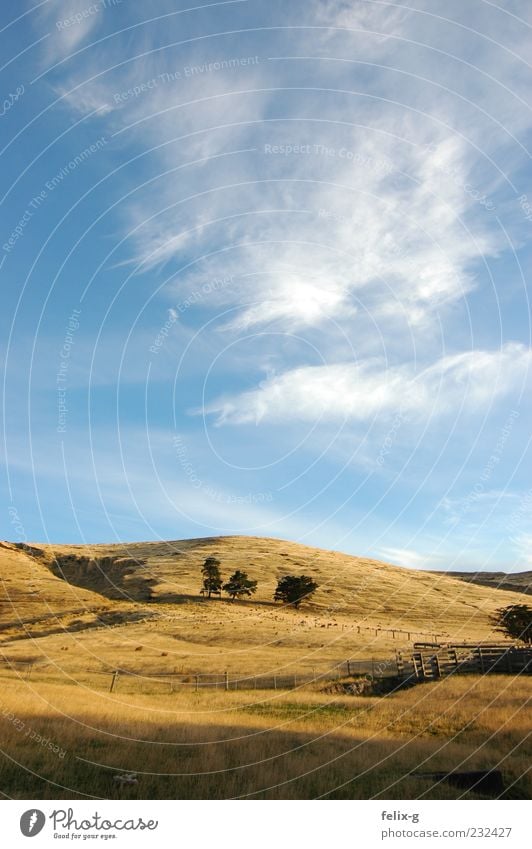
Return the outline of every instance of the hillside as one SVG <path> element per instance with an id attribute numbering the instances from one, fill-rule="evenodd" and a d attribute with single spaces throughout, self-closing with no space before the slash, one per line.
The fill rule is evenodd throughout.
<path id="1" fill-rule="evenodd" d="M 527 594 L 532 594 L 532 571 L 526 571 L 518 573 L 494 572 L 453 572 L 444 573 L 440 572 L 433 573 L 440 575 L 445 574 L 450 577 L 460 580 L 496 589 L 505 590 Z"/>
<path id="2" fill-rule="evenodd" d="M 407 569 L 372 560 L 314 548 L 282 540 L 238 536 L 122 545 L 64 546 L 0 544 L 0 649 L 9 661 L 31 659 L 40 664 L 55 664 L 65 671 L 108 670 L 117 666 L 140 672 L 151 670 L 205 671 L 225 669 L 245 671 L 326 667 L 350 657 L 388 657 L 394 650 L 415 640 L 448 639 L 462 641 L 494 638 L 489 617 L 497 607 L 522 602 L 523 595 L 476 584 L 445 575 Z M 258 591 L 252 602 L 206 601 L 199 596 L 201 564 L 211 554 L 221 560 L 223 577 L 242 567 L 258 582 Z M 299 610 L 288 609 L 271 601 L 278 577 L 288 573 L 311 575 L 320 586 L 313 599 Z"/>

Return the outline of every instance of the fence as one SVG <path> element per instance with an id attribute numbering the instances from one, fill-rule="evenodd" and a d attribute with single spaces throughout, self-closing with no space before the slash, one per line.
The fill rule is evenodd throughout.
<path id="1" fill-rule="evenodd" d="M 346 661 L 346 672 L 348 676 L 360 676 L 365 675 L 374 678 L 379 678 L 396 677 L 399 673 L 396 656 L 385 659 L 351 660 Z"/>
<path id="2" fill-rule="evenodd" d="M 401 652 L 397 652 L 397 669 L 401 677 L 419 680 L 430 680 L 454 673 L 491 674 L 532 674 L 532 648 L 528 648 L 505 644 L 468 644 L 442 645 L 416 644 L 416 650 L 406 659 Z"/>
<path id="3" fill-rule="evenodd" d="M 138 684 L 157 682 L 168 686 L 170 693 L 181 690 L 198 691 L 209 689 L 239 690 L 260 689 L 292 689 L 311 684 L 334 681 L 347 677 L 366 675 L 375 678 L 396 677 L 399 673 L 396 656 L 385 659 L 347 659 L 334 666 L 322 671 L 315 669 L 305 673 L 293 673 L 281 672 L 277 674 L 254 675 L 224 672 L 220 673 L 208 673 L 186 674 L 161 672 L 142 675 L 126 670 L 114 670 L 109 690 L 114 691 L 119 681 L 123 687 L 124 680 L 136 679 Z"/>
<path id="4" fill-rule="evenodd" d="M 22 680 L 37 679 L 42 676 L 47 682 L 51 678 L 64 682 L 78 683 L 108 690 L 157 693 L 198 692 L 209 690 L 237 691 L 242 690 L 290 690 L 308 685 L 324 683 L 358 675 L 366 675 L 374 677 L 384 677 L 388 675 L 398 675 L 395 657 L 384 660 L 375 659 L 343 661 L 332 667 L 290 673 L 283 670 L 275 673 L 255 674 L 233 672 L 203 673 L 197 672 L 183 673 L 164 670 L 144 672 L 122 668 L 106 671 L 87 671 L 81 670 L 77 673 L 62 672 L 54 667 L 49 668 L 43 664 L 28 662 L 6 662 L 2 665 L 17 673 Z"/>
<path id="5" fill-rule="evenodd" d="M 310 674 L 249 675 L 222 673 L 201 673 L 189 675 L 171 674 L 161 676 L 156 674 L 142 675 L 123 670 L 117 670 L 112 675 L 109 688 L 112 693 L 118 687 L 122 690 L 129 685 L 141 690 L 163 688 L 169 693 L 180 692 L 199 692 L 207 690 L 223 690 L 227 691 L 277 689 L 281 690 L 294 689 L 319 681 L 331 680 L 343 677 L 340 672 L 331 672 L 314 675 Z"/>
<path id="6" fill-rule="evenodd" d="M 43 673 L 48 681 L 50 675 L 66 682 L 100 686 L 111 691 L 131 689 L 135 692 L 168 693 L 214 690 L 236 691 L 241 690 L 286 690 L 338 680 L 347 677 L 366 676 L 376 679 L 399 677 L 419 681 L 434 679 L 455 673 L 498 674 L 532 674 L 532 648 L 523 648 L 507 644 L 466 644 L 444 645 L 433 643 L 417 643 L 412 652 L 397 651 L 395 657 L 384 659 L 348 659 L 324 670 L 313 669 L 306 672 L 254 674 L 230 672 L 206 673 L 182 673 L 165 670 L 142 672 L 122 668 L 108 671 L 80 671 L 74 674 L 58 671 L 53 666 L 51 672 L 43 665 L 26 661 L 4 661 L 2 665 L 18 673 L 20 678 L 27 680 Z"/>

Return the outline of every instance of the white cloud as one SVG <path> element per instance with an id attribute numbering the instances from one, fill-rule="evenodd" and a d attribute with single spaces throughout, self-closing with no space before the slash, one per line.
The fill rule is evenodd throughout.
<path id="1" fill-rule="evenodd" d="M 508 520 L 508 511 L 512 509 L 512 504 L 520 498 L 519 494 L 514 492 L 501 490 L 486 489 L 484 484 L 479 478 L 471 487 L 469 491 L 465 496 L 455 497 L 445 496 L 442 500 L 441 505 L 447 517 L 444 523 L 456 529 L 460 524 L 471 530 L 482 527 L 488 521 L 494 522 L 495 514 L 499 523 L 503 523 Z"/>
<path id="2" fill-rule="evenodd" d="M 44 58 L 47 66 L 60 61 L 74 52 L 85 42 L 89 41 L 89 36 L 97 30 L 102 22 L 102 18 L 106 13 L 103 3 L 99 0 L 56 0 L 55 2 L 42 4 L 35 19 L 40 29 L 49 31 L 51 37 L 43 44 Z"/>
<path id="3" fill-rule="evenodd" d="M 201 412 L 217 415 L 217 424 L 243 424 L 265 422 L 336 420 L 352 420 L 365 421 L 400 411 L 425 416 L 459 411 L 460 406 L 483 414 L 491 402 L 520 385 L 527 377 L 532 361 L 532 351 L 520 344 L 508 344 L 498 351 L 475 351 L 444 357 L 427 368 L 416 373 L 412 365 L 387 367 L 378 362 L 360 364 L 350 363 L 296 368 L 269 378 L 251 391 L 214 400 Z"/>
<path id="4" fill-rule="evenodd" d="M 527 570 L 532 569 L 532 533 L 521 532 L 511 539 L 512 547 L 517 556 L 518 559 L 513 571 L 520 569 Z"/>
<path id="5" fill-rule="evenodd" d="M 519 187 L 520 145 L 532 125 L 528 96 L 523 30 L 492 4 L 452 2 L 444 13 L 465 23 L 456 28 L 431 15 L 431 0 L 416 0 L 417 9 L 378 3 L 319 0 L 304 7 L 310 26 L 287 30 L 290 23 L 301 24 L 300 10 L 289 3 L 271 10 L 281 29 L 211 38 L 209 27 L 219 10 L 165 18 L 81 52 L 45 77 L 73 111 L 85 114 L 100 109 L 95 127 L 109 137 L 109 165 L 123 164 L 115 182 L 125 194 L 117 209 L 126 238 L 119 257 L 145 274 L 136 289 L 151 294 L 159 285 L 172 309 L 214 277 L 231 280 L 196 303 L 221 317 L 205 329 L 190 358 L 196 377 L 241 333 L 254 338 L 244 358 L 234 345 L 208 386 L 211 400 L 204 411 L 221 424 L 298 421 L 351 422 L 381 421 L 403 409 L 414 424 L 464 408 L 484 415 L 494 401 L 519 388 L 531 363 L 528 347 L 510 343 L 497 350 L 462 350 L 499 345 L 498 329 L 483 331 L 482 343 L 469 337 L 469 309 L 479 304 L 466 296 L 489 284 L 490 261 L 509 248 L 496 221 L 499 215 L 512 239 L 517 218 L 523 224 L 514 189 L 505 196 L 506 174 Z M 47 39 L 55 52 L 44 57 L 48 64 L 89 43 L 103 17 L 94 15 L 62 38 Z M 186 333 L 196 333 L 197 310 L 179 316 L 179 338 L 168 338 L 154 367 L 161 378 L 174 369 Z M 239 54 L 260 52 L 260 62 L 235 69 L 173 78 L 187 65 Z M 113 382 L 121 337 L 103 339 L 105 364 L 98 367 L 98 379 Z M 141 346 L 148 348 L 156 327 L 136 340 L 139 356 L 125 363 L 122 379 L 144 374 Z M 248 3 L 224 11 L 236 33 L 241 13 L 249 24 Z M 121 4 L 122 25 L 144 14 L 140 4 Z M 262 328 L 285 334 L 277 350 L 266 345 Z M 54 15 L 66 17 L 79 8 L 75 4 L 53 4 Z M 338 468 L 338 440 L 327 447 L 327 462 Z M 254 389 L 222 395 L 224 381 Z M 303 148 L 299 153 L 265 152 L 284 145 Z M 166 11 L 172 4 L 155 0 L 149 14 Z M 269 354 L 267 378 L 258 385 L 258 376 Z M 492 328 L 501 326 L 493 298 Z M 317 444 L 334 427 L 315 431 Z M 368 468 L 374 467 L 375 451 L 369 451 Z M 302 345 L 285 343 L 292 333 Z M 524 4 L 512 2 L 508 8 L 521 11 Z M 481 36 L 488 32 L 502 47 Z"/>
<path id="6" fill-rule="evenodd" d="M 429 555 L 424 555 L 410 549 L 395 547 L 383 547 L 379 549 L 378 554 L 385 560 L 397 565 L 408 568 L 421 569 L 426 569 L 435 568 L 436 564 L 441 562 L 442 558 Z"/>
<path id="7" fill-rule="evenodd" d="M 327 26 L 361 30 L 364 34 L 373 35 L 377 44 L 391 35 L 401 36 L 407 29 L 408 19 L 412 12 L 408 7 L 390 4 L 386 6 L 384 15 L 382 7 L 365 2 L 354 3 L 349 0 L 319 0 L 312 5 L 314 17 L 317 23 Z"/>
<path id="8" fill-rule="evenodd" d="M 212 248 L 240 245 L 238 257 L 239 287 L 225 289 L 220 301 L 242 307 L 242 312 L 228 327 L 242 329 L 276 321 L 296 327 L 320 325 L 326 318 L 347 317 L 359 292 L 374 316 L 393 321 L 399 308 L 414 327 L 424 327 L 475 286 L 473 266 L 487 256 L 496 256 L 502 244 L 477 200 L 465 188 L 478 157 L 467 139 L 422 116 L 377 97 L 378 113 L 370 100 L 354 100 L 343 127 L 335 122 L 343 103 L 341 96 L 304 92 L 294 101 L 282 88 L 292 85 L 292 66 L 261 61 L 237 70 L 163 82 L 160 72 L 177 71 L 172 51 L 150 52 L 161 32 L 154 27 L 152 36 L 142 32 L 142 57 L 101 76 L 102 69 L 120 65 L 119 40 L 83 57 L 79 67 L 66 73 L 55 86 L 62 94 L 75 87 L 67 102 L 76 110 L 91 111 L 99 106 L 114 130 L 122 130 L 121 143 L 140 142 L 144 149 L 154 148 L 151 158 L 160 177 L 137 191 L 121 209 L 129 234 L 130 260 L 146 272 Z M 318 3 L 310 11 L 317 22 L 414 37 L 427 19 L 404 8 L 388 8 L 342 2 Z M 324 89 L 340 80 L 343 88 L 357 87 L 357 65 L 320 63 L 318 78 Z M 329 152 L 286 156 L 264 155 L 267 143 L 326 148 Z M 327 31 L 318 29 L 315 33 L 298 32 L 299 50 L 312 50 Z M 422 86 L 416 77 L 401 77 L 405 94 L 417 97 Z M 452 124 L 457 103 L 441 100 L 442 116 Z M 265 121 L 272 110 L 286 111 L 287 102 L 290 123 Z M 230 255 L 213 260 L 218 269 L 222 261 L 234 274 Z M 380 49 L 396 51 L 396 39 L 385 40 Z M 154 80 L 156 84 L 138 94 L 126 94 Z M 253 148 L 253 154 L 231 155 L 231 151 Z M 222 155 L 221 159 L 194 165 L 185 164 Z M 350 114 L 356 127 L 349 127 Z"/>
<path id="9" fill-rule="evenodd" d="M 291 326 L 310 325 L 322 322 L 325 318 L 335 316 L 340 312 L 346 317 L 355 313 L 355 308 L 349 304 L 348 292 L 333 281 L 325 280 L 320 284 L 315 281 L 300 277 L 296 274 L 287 272 L 281 275 L 283 280 L 272 280 L 271 300 L 262 300 L 257 304 L 244 308 L 239 315 L 224 327 L 229 330 L 246 330 L 255 326 L 273 323 L 287 323 Z"/>

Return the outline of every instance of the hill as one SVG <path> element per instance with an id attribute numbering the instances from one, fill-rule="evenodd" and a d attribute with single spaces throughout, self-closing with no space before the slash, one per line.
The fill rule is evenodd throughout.
<path id="1" fill-rule="evenodd" d="M 121 668 L 141 672 L 150 670 L 203 671 L 229 670 L 262 672 L 278 669 L 305 669 L 335 665 L 349 657 L 388 657 L 393 650 L 416 640 L 451 639 L 459 641 L 495 638 L 489 617 L 499 607 L 522 601 L 522 595 L 446 575 L 412 570 L 365 558 L 356 557 L 277 539 L 236 536 L 161 542 L 86 546 L 78 545 L 57 546 L 4 543 L 0 544 L 0 649 L 8 661 L 29 660 L 73 673 Z M 220 559 L 224 578 L 240 567 L 258 582 L 258 592 L 252 601 L 204 600 L 199 595 L 202 562 L 210 555 Z M 291 573 L 310 575 L 320 586 L 312 600 L 297 611 L 272 602 L 278 577 Z"/>
<path id="2" fill-rule="evenodd" d="M 445 574 L 449 577 L 468 582 L 496 589 L 505 590 L 527 594 L 532 594 L 532 571 L 526 571 L 518 573 L 494 572 L 438 572 L 433 574 Z"/>

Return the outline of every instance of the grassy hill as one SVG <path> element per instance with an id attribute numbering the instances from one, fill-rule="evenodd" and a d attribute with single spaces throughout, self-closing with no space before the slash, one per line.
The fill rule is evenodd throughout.
<path id="1" fill-rule="evenodd" d="M 222 671 L 258 675 L 324 671 L 350 657 L 383 659 L 435 634 L 458 640 L 501 639 L 491 631 L 489 616 L 497 608 L 523 599 L 523 595 L 456 579 L 272 539 L 229 537 L 128 545 L 60 546 L 0 544 L 0 660 L 0 694 L 0 785 L 13 798 L 451 798 L 478 798 L 477 794 L 426 777 L 425 772 L 503 768 L 504 786 L 519 798 L 529 797 L 527 736 L 530 683 L 527 676 L 457 676 L 379 697 L 354 697 L 320 680 L 292 689 L 197 689 L 196 674 Z M 200 598 L 201 564 L 210 555 L 219 557 L 224 576 L 241 567 L 260 583 L 252 602 Z M 295 610 L 272 602 L 276 579 L 287 573 L 310 574 L 320 586 L 312 601 Z M 117 770 L 138 772 L 138 783 L 120 791 L 113 779 Z M 111 670 L 129 670 L 110 693 Z M 184 687 L 167 674 L 174 671 L 185 674 Z M 155 671 L 163 681 L 143 677 Z"/>
<path id="2" fill-rule="evenodd" d="M 434 573 L 423 572 L 276 539 L 239 536 L 117 545 L 57 546 L 2 543 L 0 547 L 0 650 L 9 661 L 32 659 L 41 666 L 74 673 L 122 668 L 140 672 L 151 670 L 264 672 L 326 668 L 350 657 L 384 657 L 415 640 L 450 639 L 461 641 L 501 638 L 493 632 L 489 617 L 497 607 L 522 601 L 522 595 Z M 259 583 L 253 601 L 204 600 L 199 596 L 201 566 L 207 556 L 219 557 L 224 578 L 240 567 Z M 295 610 L 274 603 L 272 599 L 278 577 L 290 573 L 310 575 L 320 586 L 312 601 Z"/>
<path id="3" fill-rule="evenodd" d="M 446 574 L 450 577 L 471 583 L 496 589 L 518 592 L 526 594 L 532 594 L 532 571 L 526 571 L 518 573 L 492 572 L 449 572 L 445 573 L 437 572 L 433 574 Z M 526 604 L 526 599 L 521 602 Z"/>

